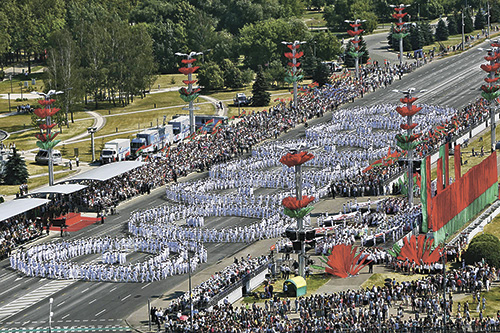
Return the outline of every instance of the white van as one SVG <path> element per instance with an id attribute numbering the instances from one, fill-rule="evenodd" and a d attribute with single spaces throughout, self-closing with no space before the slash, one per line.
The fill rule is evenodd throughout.
<path id="1" fill-rule="evenodd" d="M 41 164 L 47 165 L 48 163 L 48 152 L 49 151 L 40 149 L 35 158 L 36 163 Z M 59 150 L 52 150 L 52 156 L 53 164 L 58 164 L 62 163 L 62 155 Z"/>

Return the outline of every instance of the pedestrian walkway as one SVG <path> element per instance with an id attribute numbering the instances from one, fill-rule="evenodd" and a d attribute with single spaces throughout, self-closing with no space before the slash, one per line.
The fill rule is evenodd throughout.
<path id="1" fill-rule="evenodd" d="M 19 298 L 5 305 L 0 308 L 0 324 L 10 317 L 22 311 L 56 293 L 71 285 L 76 282 L 73 280 L 51 280 L 50 282 Z"/>

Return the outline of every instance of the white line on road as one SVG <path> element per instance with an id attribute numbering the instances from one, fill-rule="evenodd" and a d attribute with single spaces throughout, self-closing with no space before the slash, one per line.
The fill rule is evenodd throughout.
<path id="1" fill-rule="evenodd" d="M 123 301 L 131 296 L 131 294 L 129 294 L 129 295 L 125 297 L 122 299 L 120 300 Z"/>
<path id="2" fill-rule="evenodd" d="M 57 305 L 55 306 L 58 307 L 64 304 L 66 302 L 64 301 L 61 302 Z"/>
<path id="3" fill-rule="evenodd" d="M 103 309 L 103 310 L 96 314 L 95 316 L 98 316 L 106 311 L 106 309 Z"/>
<path id="4" fill-rule="evenodd" d="M 143 289 L 147 287 L 151 284 L 151 282 L 147 284 L 140 288 Z"/>
<path id="5" fill-rule="evenodd" d="M 64 316 L 60 319 L 64 319 L 68 317 L 69 316 L 71 315 L 69 314 L 68 314 Z"/>
<path id="6" fill-rule="evenodd" d="M 112 288 L 109 292 L 111 292 L 115 290 L 116 289 L 118 288 L 116 287 Z"/>
<path id="7" fill-rule="evenodd" d="M 88 303 L 91 304 L 97 300 L 98 299 L 95 299 L 91 301 Z"/>
<path id="8" fill-rule="evenodd" d="M 85 293 L 86 291 L 90 289 L 91 288 L 87 288 L 82 291 L 81 292 L 81 293 Z"/>

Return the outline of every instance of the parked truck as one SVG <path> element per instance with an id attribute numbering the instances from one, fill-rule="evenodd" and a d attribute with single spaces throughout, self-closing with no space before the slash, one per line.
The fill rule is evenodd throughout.
<path id="1" fill-rule="evenodd" d="M 174 130 L 173 126 L 169 124 L 170 125 L 161 126 L 145 130 L 137 134 L 136 138 L 132 139 L 131 144 L 131 153 L 132 157 L 136 157 L 142 154 L 146 154 L 160 150 L 166 145 L 174 141 Z"/>
<path id="2" fill-rule="evenodd" d="M 190 129 L 189 116 L 186 116 L 182 115 L 171 120 L 168 124 L 172 125 L 173 127 L 174 140 L 172 141 L 176 142 L 180 141 L 189 136 L 190 132 Z"/>
<path id="3" fill-rule="evenodd" d="M 130 147 L 130 139 L 116 139 L 105 143 L 104 147 L 101 152 L 100 160 L 102 164 L 110 163 L 116 161 L 122 161 L 127 159 L 131 152 Z"/>

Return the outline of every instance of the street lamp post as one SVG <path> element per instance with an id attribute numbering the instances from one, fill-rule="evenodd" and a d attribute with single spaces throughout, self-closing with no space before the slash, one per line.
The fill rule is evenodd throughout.
<path id="1" fill-rule="evenodd" d="M 50 298 L 49 301 L 49 318 L 48 322 L 49 326 L 48 331 L 50 333 L 52 332 L 52 326 L 51 328 L 52 322 L 52 318 L 53 314 L 52 309 L 53 302 L 53 298 Z"/>
<path id="2" fill-rule="evenodd" d="M 350 42 L 354 44 L 354 52 L 350 51 L 347 52 L 355 59 L 355 73 L 356 79 L 359 79 L 359 59 L 363 54 L 365 52 L 360 52 L 360 44 L 359 46 L 360 41 L 359 37 L 364 30 L 359 28 L 361 25 L 361 23 L 367 21 L 365 20 L 357 19 L 353 21 L 349 20 L 345 20 L 344 22 L 349 23 L 349 25 L 355 30 L 347 30 L 348 34 L 352 37 L 354 37 L 352 41 Z"/>
<path id="3" fill-rule="evenodd" d="M 482 64 L 481 69 L 488 73 L 488 77 L 483 80 L 489 85 L 482 85 L 481 88 L 482 90 L 481 95 L 484 99 L 488 101 L 488 105 L 489 109 L 491 125 L 491 151 L 494 152 L 496 145 L 496 130 L 495 113 L 492 104 L 498 97 L 500 95 L 500 91 L 498 86 L 494 84 L 498 81 L 498 77 L 495 75 L 500 67 L 500 63 L 497 62 L 500 55 L 496 52 L 500 46 L 499 41 L 495 41 L 490 44 L 493 48 L 487 50 L 487 56 L 483 58 L 490 63 L 488 64 Z"/>
<path id="4" fill-rule="evenodd" d="M 413 135 L 413 129 L 418 125 L 413 122 L 413 116 L 421 110 L 422 108 L 412 104 L 419 98 L 412 96 L 416 93 L 426 91 L 424 90 L 416 91 L 415 88 L 411 88 L 405 91 L 395 90 L 392 91 L 402 93 L 406 96 L 399 101 L 407 105 L 405 106 L 396 108 L 396 111 L 402 116 L 407 118 L 407 122 L 400 125 L 401 129 L 406 130 L 406 136 L 400 134 L 396 135 L 397 145 L 402 149 L 408 151 L 408 172 L 408 201 L 411 208 L 413 205 L 413 150 L 417 145 L 416 140 L 419 138 L 420 134 Z"/>
<path id="5" fill-rule="evenodd" d="M 184 57 L 186 58 L 181 60 L 183 64 L 187 64 L 187 67 L 183 67 L 179 68 L 180 72 L 188 76 L 188 80 L 184 80 L 183 83 L 187 84 L 187 89 L 183 88 L 179 91 L 183 100 L 189 103 L 188 112 L 189 110 L 190 131 L 190 135 L 194 135 L 192 134 L 195 133 L 195 125 L 194 110 L 199 109 L 194 107 L 194 101 L 199 95 L 200 88 L 193 89 L 193 85 L 197 81 L 192 79 L 192 75 L 200 66 L 191 66 L 196 60 L 194 57 L 198 55 L 203 55 L 203 52 L 190 52 L 189 54 L 177 52 L 175 55 Z"/>
<path id="6" fill-rule="evenodd" d="M 446 283 L 447 285 L 446 276 L 446 240 L 449 235 L 447 232 L 445 235 L 445 237 L 443 249 L 443 296 L 443 332 L 446 332 L 446 323 L 447 319 L 446 312 L 447 314 L 446 297 Z"/>
<path id="7" fill-rule="evenodd" d="M 489 39 L 490 37 L 490 9 L 489 0 L 487 3 L 487 35 Z"/>
<path id="8" fill-rule="evenodd" d="M 91 136 L 91 144 L 92 158 L 92 162 L 96 161 L 95 160 L 95 153 L 94 136 L 95 132 L 96 134 L 97 128 L 93 127 L 88 127 L 87 129 Z"/>
<path id="9" fill-rule="evenodd" d="M 297 41 L 291 42 L 282 41 L 282 44 L 287 46 L 292 52 L 285 53 L 285 57 L 292 60 L 292 62 L 287 64 L 292 68 L 291 73 L 286 79 L 287 82 L 291 80 L 293 83 L 293 104 L 294 108 L 297 108 L 297 95 L 298 81 L 303 77 L 298 74 L 298 67 L 301 63 L 296 60 L 303 56 L 303 52 L 296 52 L 301 45 L 306 43 L 305 41 L 301 41 L 295 40 Z"/>
<path id="10" fill-rule="evenodd" d="M 58 143 L 56 142 L 52 144 L 49 144 L 47 148 L 48 156 L 48 160 L 49 182 L 49 186 L 53 186 L 54 184 L 53 158 L 52 153 L 53 147 Z M 50 98 L 55 95 L 61 94 L 64 92 L 60 91 L 51 90 L 47 93 L 37 92 L 31 92 L 36 95 L 43 96 L 45 103 L 44 108 L 50 108 L 50 105 L 55 101 Z M 52 124 L 52 116 L 48 114 L 45 118 L 45 125 L 47 133 L 47 137 L 50 141 L 51 133 L 51 129 L 56 124 Z M 59 109 L 53 113 L 55 114 Z M 21 86 L 21 92 L 22 90 L 22 84 Z"/>
<path id="11" fill-rule="evenodd" d="M 12 78 L 12 74 L 10 74 L 9 77 L 11 89 L 11 93 L 13 93 Z"/>
<path id="12" fill-rule="evenodd" d="M 464 22 L 464 8 L 463 8 L 461 17 L 462 21 L 462 51 L 464 51 L 465 47 L 465 40 L 464 25 L 465 25 Z"/>
<path id="13" fill-rule="evenodd" d="M 404 10 L 410 6 L 411 5 L 407 5 L 401 4 L 398 6 L 394 5 L 390 5 L 390 7 L 394 9 L 396 13 L 392 14 L 393 17 L 399 21 L 394 24 L 396 24 L 396 28 L 394 29 L 395 33 L 393 33 L 393 37 L 397 39 L 399 39 L 399 45 L 400 53 L 399 58 L 400 62 L 400 66 L 402 69 L 403 57 L 403 39 L 409 34 L 404 32 L 404 26 L 403 17 L 408 14 L 407 13 L 403 13 L 403 9 Z M 420 15 L 418 15 L 419 17 L 419 21 L 420 19 Z"/>
<path id="14" fill-rule="evenodd" d="M 10 97 L 11 93 L 9 91 L 8 95 L 9 109 L 9 113 L 11 109 L 11 104 Z"/>

